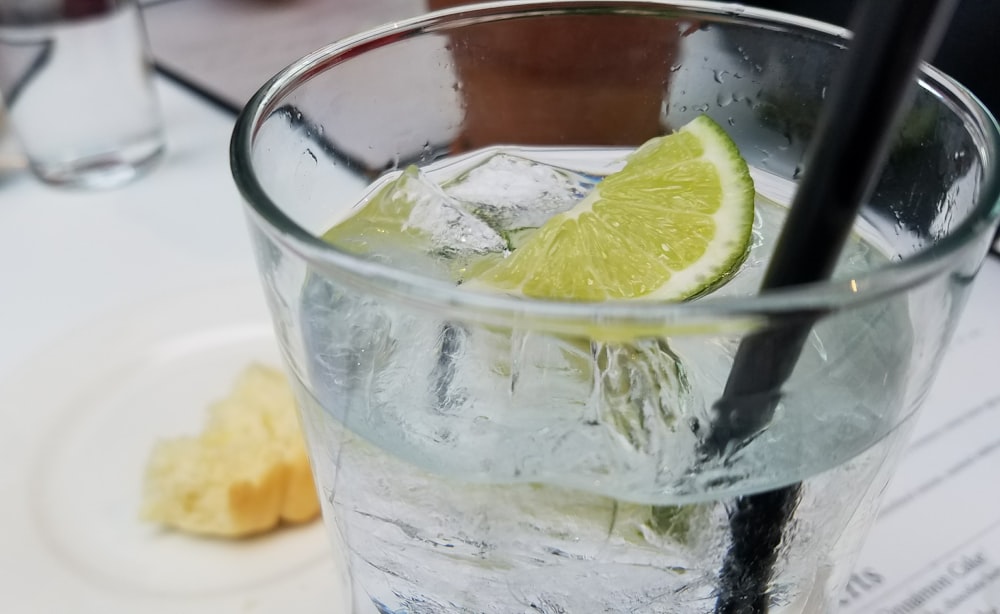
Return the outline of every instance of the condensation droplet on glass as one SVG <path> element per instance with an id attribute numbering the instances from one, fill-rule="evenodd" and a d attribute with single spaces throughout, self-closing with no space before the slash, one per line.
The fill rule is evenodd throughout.
<path id="1" fill-rule="evenodd" d="M 678 63 L 679 64 L 674 64 L 670 66 L 669 70 L 672 74 L 680 70 L 683 66 L 682 64 Z"/>
<path id="2" fill-rule="evenodd" d="M 823 86 L 820 93 L 820 97 L 825 100 L 827 93 L 827 86 Z"/>
<path id="3" fill-rule="evenodd" d="M 724 108 L 728 106 L 734 102 L 734 98 L 732 94 L 728 92 L 722 92 L 717 95 L 716 103 L 720 108 Z"/>
<path id="4" fill-rule="evenodd" d="M 813 344 L 816 351 L 822 361 L 825 362 L 828 360 L 828 354 L 822 339 L 820 335 L 814 330 L 810 334 L 813 340 Z"/>
<path id="5" fill-rule="evenodd" d="M 696 105 L 692 108 L 699 112 L 703 113 L 707 112 L 710 108 L 710 105 L 706 103 L 702 103 L 704 104 Z"/>
<path id="6" fill-rule="evenodd" d="M 725 75 L 729 74 L 728 71 L 724 70 L 717 69 L 713 71 L 713 77 L 715 81 L 720 84 L 724 83 L 724 79 Z"/>
<path id="7" fill-rule="evenodd" d="M 727 123 L 731 126 L 735 126 L 735 122 L 734 118 L 730 116 L 730 117 L 727 118 Z"/>
<path id="8" fill-rule="evenodd" d="M 802 170 L 801 166 L 797 165 L 794 170 L 792 175 L 792 179 L 794 180 L 798 180 L 802 174 Z"/>

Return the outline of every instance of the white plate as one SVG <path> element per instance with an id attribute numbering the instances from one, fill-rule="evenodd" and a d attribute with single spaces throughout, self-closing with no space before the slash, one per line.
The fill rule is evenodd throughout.
<path id="1" fill-rule="evenodd" d="M 347 612 L 344 591 L 336 589 L 337 568 L 320 521 L 246 541 L 209 540 L 161 529 L 138 520 L 142 474 L 151 446 L 159 438 L 199 432 L 208 402 L 226 395 L 238 372 L 253 360 L 278 366 L 279 358 L 258 284 L 251 281 L 169 297 L 101 319 L 47 349 L 0 384 L 0 612 L 119 613 Z"/>

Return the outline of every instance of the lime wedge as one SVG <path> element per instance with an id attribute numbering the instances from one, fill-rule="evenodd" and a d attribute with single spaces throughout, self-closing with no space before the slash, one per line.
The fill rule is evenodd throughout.
<path id="1" fill-rule="evenodd" d="M 632 154 L 623 169 L 604 178 L 589 195 L 568 211 L 553 216 L 510 255 L 478 270 L 473 283 L 537 298 L 589 301 L 642 298 L 666 300 L 685 300 L 715 286 L 740 265 L 748 250 L 753 216 L 754 186 L 746 163 L 725 131 L 707 116 L 699 116 L 673 134 L 651 139 Z"/>

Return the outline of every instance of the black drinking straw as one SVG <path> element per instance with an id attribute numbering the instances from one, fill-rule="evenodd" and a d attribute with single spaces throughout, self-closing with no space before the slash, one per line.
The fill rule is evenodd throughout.
<path id="1" fill-rule="evenodd" d="M 838 71 L 805 158 L 804 173 L 765 276 L 761 291 L 829 279 L 862 202 L 871 194 L 922 59 L 929 57 L 940 41 L 958 0 L 860 0 L 852 20 L 853 39 Z M 774 328 L 748 335 L 741 341 L 724 392 L 713 408 L 713 420 L 703 446 L 706 455 L 723 456 L 742 445 L 768 425 L 784 384 L 792 370 L 819 313 L 805 313 Z M 730 511 L 731 544 L 720 571 L 716 614 L 767 614 L 770 598 L 768 589 L 784 530 L 798 501 L 799 483 L 764 493 L 738 497 Z"/>

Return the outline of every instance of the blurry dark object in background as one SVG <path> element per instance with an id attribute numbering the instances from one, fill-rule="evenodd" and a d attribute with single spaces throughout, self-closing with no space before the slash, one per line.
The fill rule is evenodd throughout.
<path id="1" fill-rule="evenodd" d="M 994 59 L 1000 56 L 1000 0 L 961 0 L 955 13 L 946 35 L 932 64 L 961 83 L 980 99 L 995 116 L 1000 116 L 1000 80 L 996 77 L 992 68 Z M 748 4 L 770 9 L 801 15 L 834 24 L 845 25 L 856 2 L 877 0 L 747 0 Z M 1000 256 L 1000 233 L 991 251 Z"/>
<path id="2" fill-rule="evenodd" d="M 981 99 L 994 115 L 1000 116 L 1000 81 L 992 71 L 993 60 L 1000 56 L 1000 0 L 961 0 L 939 51 L 933 62 L 935 66 L 960 82 Z M 874 0 L 748 0 L 747 4 L 800 15 L 844 26 L 856 1 L 878 1 Z"/>
<path id="3" fill-rule="evenodd" d="M 548 144 L 634 147 L 663 132 L 662 107 L 678 45 L 678 24 L 672 20 L 652 20 L 623 15 L 553 16 L 525 24 L 516 20 L 477 24 L 450 36 L 449 43 L 465 101 L 462 134 L 450 147 L 453 154 L 499 144 Z M 427 0 L 428 9 L 434 10 L 469 4 L 473 0 Z M 596 41 L 620 40 L 613 52 Z"/>

